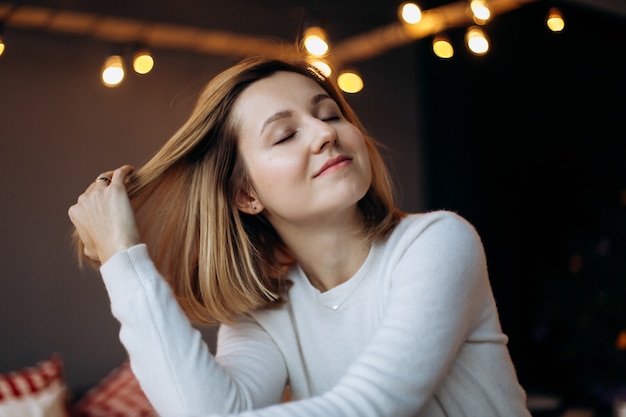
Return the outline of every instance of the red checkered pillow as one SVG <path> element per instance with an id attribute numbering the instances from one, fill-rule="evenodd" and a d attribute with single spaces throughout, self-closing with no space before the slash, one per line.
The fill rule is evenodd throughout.
<path id="1" fill-rule="evenodd" d="M 107 375 L 97 386 L 93 388 L 79 401 L 72 414 L 75 417 L 159 417 L 153 408 L 140 387 L 130 367 L 128 360 L 127 360 Z"/>
<path id="2" fill-rule="evenodd" d="M 60 354 L 54 354 L 49 358 L 38 363 L 34 366 L 15 371 L 0 374 L 0 417 L 68 417 L 67 396 L 67 390 L 63 373 L 63 363 Z"/>

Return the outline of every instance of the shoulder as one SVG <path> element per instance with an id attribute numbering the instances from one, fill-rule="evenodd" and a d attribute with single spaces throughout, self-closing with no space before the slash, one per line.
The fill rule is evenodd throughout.
<path id="1" fill-rule="evenodd" d="M 405 239 L 411 240 L 422 235 L 436 236 L 461 237 L 465 235 L 472 238 L 477 238 L 478 236 L 474 226 L 464 218 L 455 212 L 444 210 L 439 210 L 423 213 L 413 213 L 409 214 L 401 220 L 391 234 L 389 240 L 394 240 Z"/>
<path id="2" fill-rule="evenodd" d="M 471 223 L 455 212 L 442 210 L 409 214 L 403 218 L 392 232 L 388 238 L 378 243 L 383 255 L 384 262 L 396 263 L 402 259 L 407 260 L 425 262 L 438 262 L 446 263 L 453 259 L 472 259 L 479 262 L 484 256 L 484 250 L 480 237 Z"/>
<path id="3" fill-rule="evenodd" d="M 474 286 L 477 291 L 486 288 L 483 284 L 487 282 L 487 267 L 485 254 L 482 243 L 474 227 L 462 216 L 450 211 L 434 211 L 420 214 L 411 214 L 402 219 L 389 238 L 381 244 L 379 264 L 390 283 L 401 291 L 426 291 L 423 286 L 442 289 L 438 286 L 443 284 L 445 288 L 465 294 L 469 288 Z M 408 290 L 418 285 L 419 290 Z"/>

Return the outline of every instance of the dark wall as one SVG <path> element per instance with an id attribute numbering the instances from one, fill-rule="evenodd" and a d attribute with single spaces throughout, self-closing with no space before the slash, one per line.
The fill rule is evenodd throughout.
<path id="1" fill-rule="evenodd" d="M 156 67 L 147 77 L 130 74 L 121 86 L 109 90 L 100 83 L 99 74 L 108 46 L 91 40 L 12 30 L 8 27 L 3 35 L 8 46 L 0 62 L 0 372 L 18 369 L 46 358 L 54 352 L 61 352 L 66 364 L 68 381 L 72 390 L 80 392 L 90 387 L 123 360 L 125 353 L 118 339 L 118 324 L 111 316 L 105 291 L 96 271 L 78 269 L 69 238 L 71 226 L 66 214 L 68 208 L 99 173 L 126 163 L 141 165 L 183 122 L 194 103 L 196 95 L 208 79 L 238 59 L 200 56 L 170 51 L 155 51 Z M 395 51 L 359 66 L 367 86 L 359 95 L 348 97 L 370 131 L 386 145 L 402 194 L 402 208 L 416 211 L 422 203 L 421 167 L 416 115 L 414 54 L 410 48 Z M 206 335 L 210 344 L 212 331 Z"/>
<path id="2" fill-rule="evenodd" d="M 619 332 L 626 329 L 626 57 L 626 20 L 580 7 L 561 6 L 568 26 L 560 35 L 548 31 L 542 22 L 548 9 L 544 1 L 497 18 L 485 27 L 493 45 L 489 55 L 479 58 L 469 55 L 462 45 L 462 31 L 449 33 L 457 46 L 457 55 L 451 62 L 434 59 L 426 41 L 419 44 L 416 52 L 424 76 L 419 84 L 426 169 L 426 198 L 429 207 L 455 209 L 472 221 L 483 238 L 490 268 L 490 274 L 505 331 L 509 334 L 511 351 L 523 384 L 534 391 L 552 393 L 570 402 L 603 402 L 626 383 L 626 352 L 615 347 Z"/>

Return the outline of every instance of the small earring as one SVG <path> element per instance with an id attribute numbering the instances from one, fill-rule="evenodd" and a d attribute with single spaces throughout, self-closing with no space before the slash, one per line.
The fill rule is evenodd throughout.
<path id="1" fill-rule="evenodd" d="M 257 206 L 253 206 L 253 211 L 256 211 L 257 210 Z"/>

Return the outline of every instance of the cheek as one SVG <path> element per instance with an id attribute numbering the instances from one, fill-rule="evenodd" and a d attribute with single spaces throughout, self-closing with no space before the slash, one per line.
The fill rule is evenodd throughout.
<path id="1" fill-rule="evenodd" d="M 363 163 L 366 163 L 369 170 L 370 162 L 369 153 L 366 141 L 362 134 L 355 128 L 353 136 L 352 135 L 353 140 L 352 144 L 353 148 L 363 161 Z"/>
<path id="2" fill-rule="evenodd" d="M 363 175 L 364 173 L 365 181 L 371 186 L 373 175 L 371 163 L 369 156 L 369 152 L 366 144 L 364 139 L 361 139 L 359 152 L 362 157 Z"/>
<path id="3" fill-rule="evenodd" d="M 302 163 L 298 161 L 294 157 L 289 158 L 280 156 L 272 156 L 265 158 L 257 158 L 249 167 L 251 178 L 256 188 L 261 195 L 267 195 L 278 192 L 282 193 L 286 192 L 290 193 L 294 191 L 287 189 L 298 180 L 301 176 Z"/>

